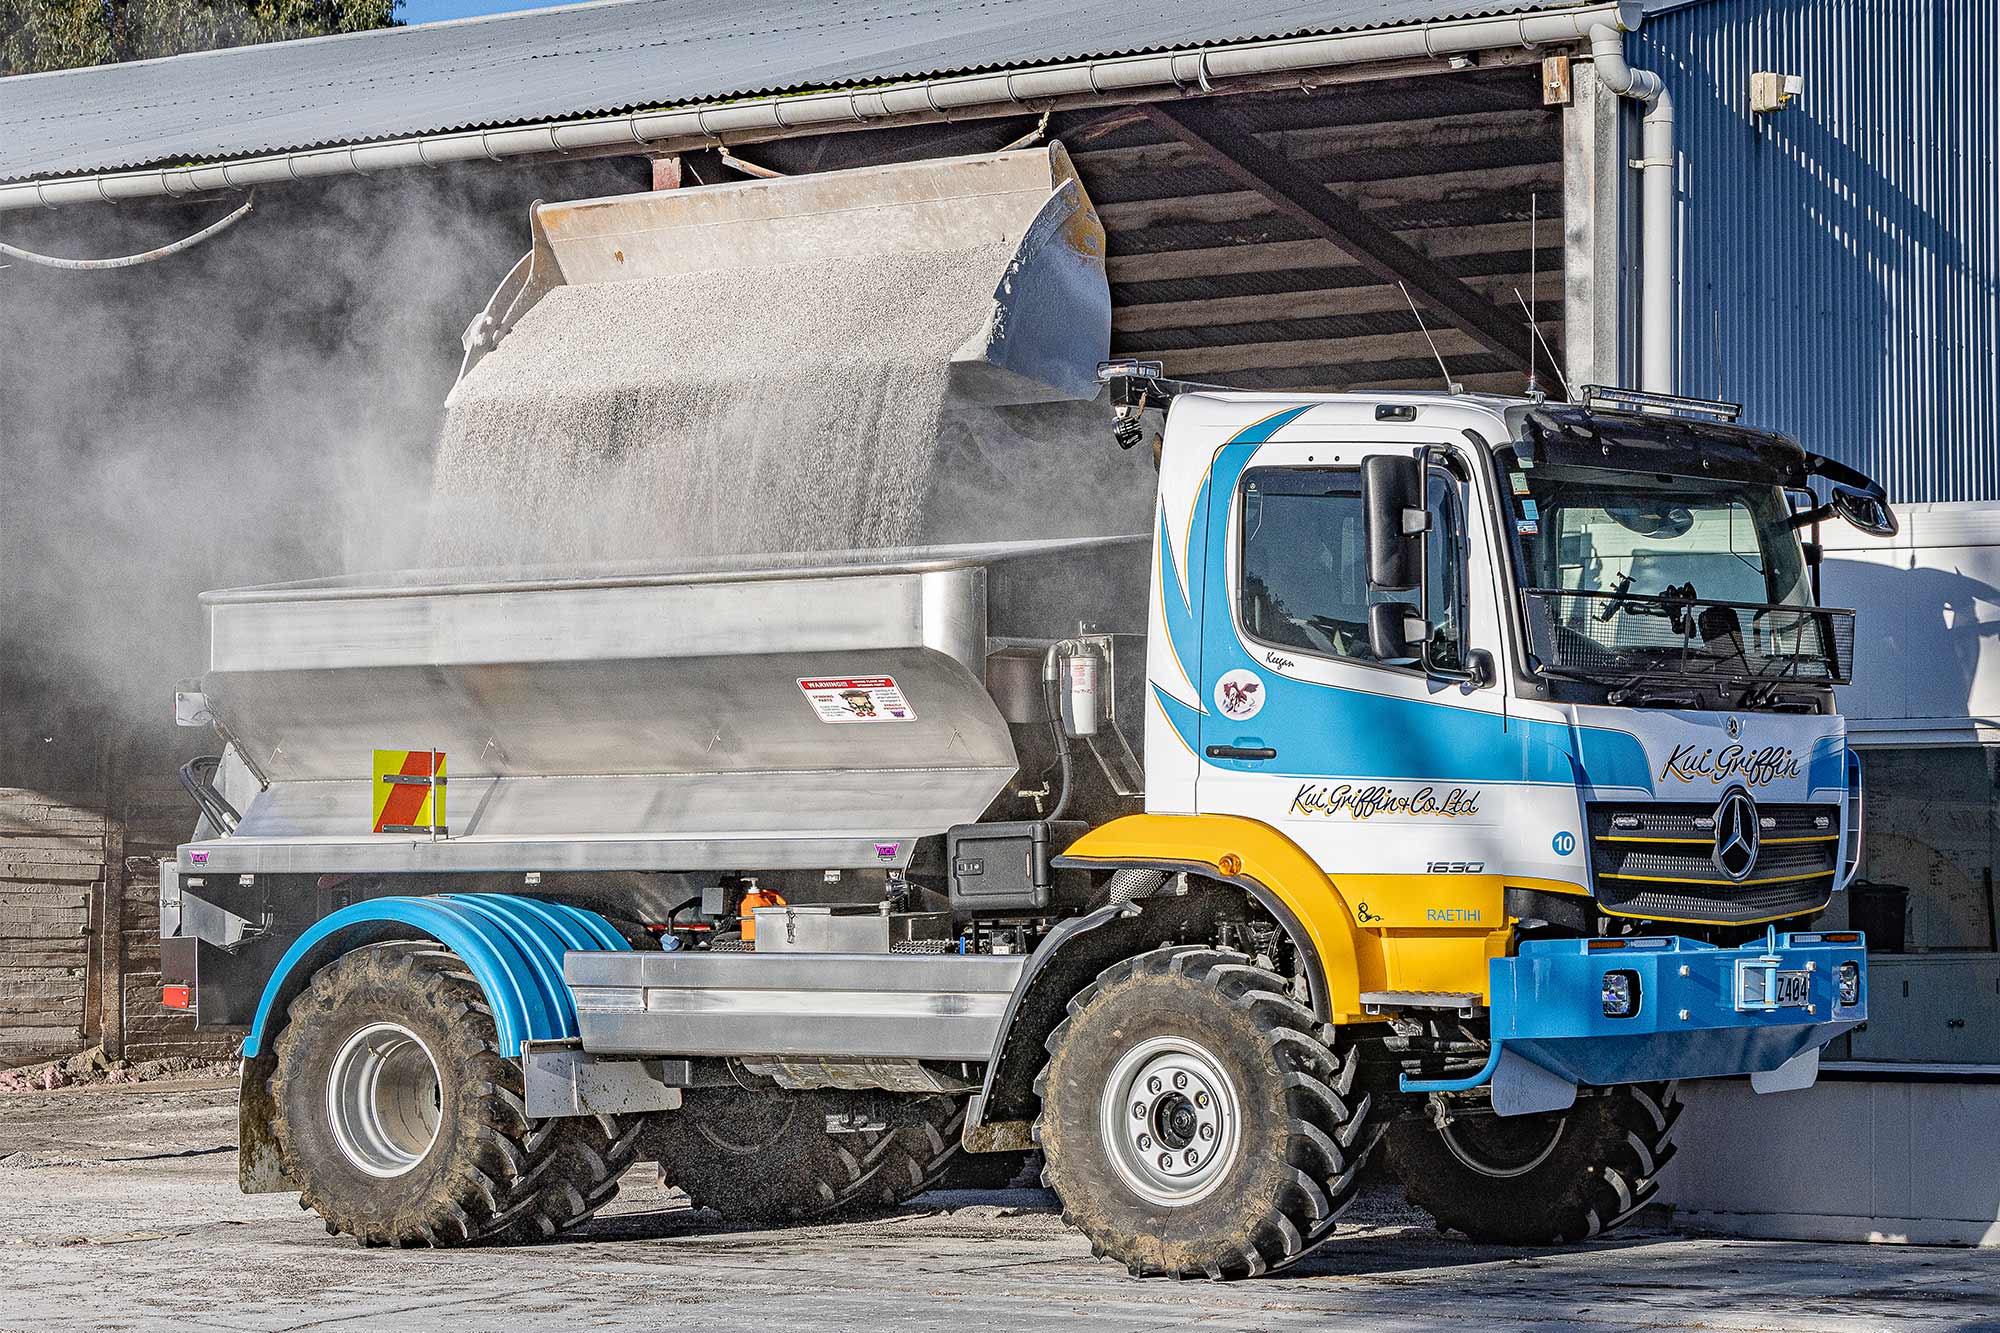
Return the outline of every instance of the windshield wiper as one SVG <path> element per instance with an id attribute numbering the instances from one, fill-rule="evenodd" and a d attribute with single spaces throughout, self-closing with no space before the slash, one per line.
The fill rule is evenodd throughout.
<path id="1" fill-rule="evenodd" d="M 1794 652 L 1783 658 L 1784 665 L 1776 674 L 1767 677 L 1762 673 L 1756 673 L 1756 678 L 1746 688 L 1739 704 L 1740 707 L 1752 709 L 1764 707 L 1776 695 L 1780 686 L 1793 679 L 1802 659 L 1802 653 Z"/>
<path id="2" fill-rule="evenodd" d="M 1699 709 L 1703 701 L 1702 692 L 1698 686 L 1688 686 L 1684 682 L 1677 685 L 1666 684 L 1674 678 L 1651 673 L 1639 673 L 1611 689 L 1606 696 L 1607 702 L 1614 706 L 1622 706 L 1636 698 L 1641 706 L 1653 706 L 1666 704 Z M 1656 688 L 1645 689 L 1650 684 Z"/>

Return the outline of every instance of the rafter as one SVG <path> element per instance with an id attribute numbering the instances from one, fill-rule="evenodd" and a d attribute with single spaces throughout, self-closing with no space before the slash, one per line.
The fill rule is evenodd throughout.
<path id="1" fill-rule="evenodd" d="M 1511 316 L 1369 216 L 1362 208 L 1319 182 L 1299 164 L 1267 147 L 1236 119 L 1209 103 L 1179 102 L 1149 105 L 1146 112 L 1156 125 L 1197 151 L 1211 167 L 1265 198 L 1281 212 L 1335 245 L 1385 282 L 1402 284 L 1414 299 L 1480 345 L 1497 354 L 1527 360 L 1530 338 L 1525 322 Z M 1534 353 L 1545 371 L 1553 368 L 1538 347 Z"/>

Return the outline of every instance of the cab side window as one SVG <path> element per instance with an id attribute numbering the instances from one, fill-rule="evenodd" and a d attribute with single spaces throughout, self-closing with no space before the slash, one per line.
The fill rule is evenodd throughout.
<path id="1" fill-rule="evenodd" d="M 1367 583 L 1367 548 L 1359 469 L 1350 468 L 1251 468 L 1241 482 L 1240 611 L 1243 629 L 1250 638 L 1274 646 L 1349 660 L 1376 661 L 1369 642 L 1369 606 L 1376 601 L 1416 602 L 1416 593 L 1371 595 Z M 1462 571 L 1457 548 L 1463 528 L 1450 482 L 1436 474 L 1430 484 L 1431 531 L 1426 561 L 1432 631 L 1429 658 L 1433 666 L 1456 669 L 1462 662 Z"/>

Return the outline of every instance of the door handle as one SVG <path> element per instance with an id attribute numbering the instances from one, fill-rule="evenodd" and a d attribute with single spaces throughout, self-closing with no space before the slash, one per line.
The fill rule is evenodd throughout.
<path id="1" fill-rule="evenodd" d="M 1217 744 L 1207 746 L 1205 752 L 1208 758 L 1258 761 L 1275 759 L 1278 751 L 1270 747 L 1249 747 Z"/>

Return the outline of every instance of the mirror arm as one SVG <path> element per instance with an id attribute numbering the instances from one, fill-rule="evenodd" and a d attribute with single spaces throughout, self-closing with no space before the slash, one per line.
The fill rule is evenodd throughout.
<path id="1" fill-rule="evenodd" d="M 1823 477 L 1827 480 L 1859 491 L 1885 503 L 1889 500 L 1885 487 L 1858 470 L 1814 452 L 1805 451 L 1806 474 Z"/>

